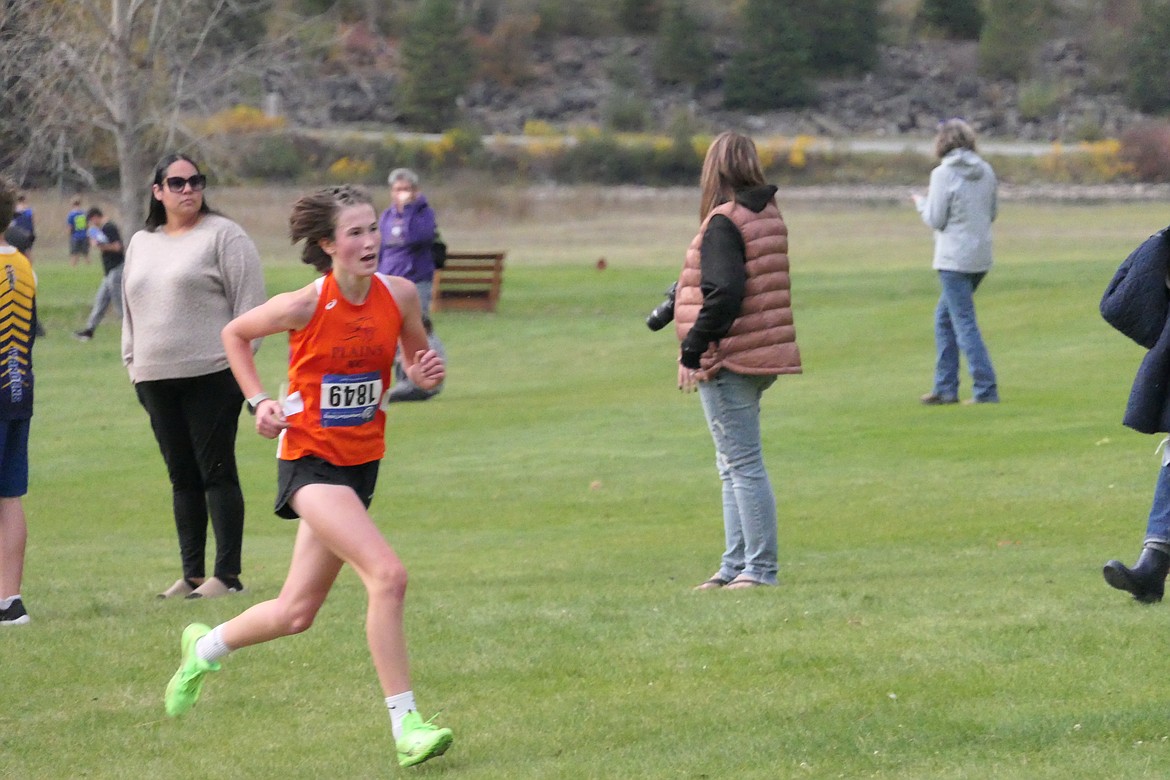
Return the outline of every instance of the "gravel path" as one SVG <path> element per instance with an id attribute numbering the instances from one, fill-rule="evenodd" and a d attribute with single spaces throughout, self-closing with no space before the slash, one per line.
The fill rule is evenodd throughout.
<path id="1" fill-rule="evenodd" d="M 1076 203 L 1121 202 L 1166 202 L 1170 207 L 1170 184 L 1061 185 L 1057 184 L 1013 185 L 1000 183 L 999 192 L 1000 201 L 1030 201 Z M 591 190 L 601 201 L 632 202 L 648 200 L 662 201 L 672 199 L 693 200 L 698 194 L 698 187 L 652 187 L 636 185 L 569 185 L 544 184 L 531 186 L 527 192 L 539 202 L 556 201 L 579 197 L 582 191 Z M 778 195 L 779 201 L 824 202 L 908 202 L 911 191 L 924 191 L 927 184 L 924 180 L 920 186 L 902 185 L 829 185 L 781 186 Z"/>
<path id="2" fill-rule="evenodd" d="M 1170 184 L 1059 185 L 1055 184 L 1017 186 L 1001 184 L 999 188 L 999 198 L 1005 201 L 1038 201 L 1080 203 L 1107 202 L 1165 202 L 1170 206 Z M 782 187 L 780 193 L 781 199 L 815 202 L 894 202 L 908 200 L 910 191 L 925 189 L 895 185 L 842 185 L 838 186 L 814 186 Z"/>

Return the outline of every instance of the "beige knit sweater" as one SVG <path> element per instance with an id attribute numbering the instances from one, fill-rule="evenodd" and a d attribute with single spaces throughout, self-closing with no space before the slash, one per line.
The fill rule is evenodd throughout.
<path id="1" fill-rule="evenodd" d="M 240 226 L 225 217 L 207 213 L 191 231 L 172 237 L 161 230 L 135 232 L 126 250 L 123 277 L 123 311 L 122 354 L 132 382 L 202 376 L 228 368 L 220 332 L 229 321 L 263 302 L 266 298 L 260 260 L 255 245 Z"/>

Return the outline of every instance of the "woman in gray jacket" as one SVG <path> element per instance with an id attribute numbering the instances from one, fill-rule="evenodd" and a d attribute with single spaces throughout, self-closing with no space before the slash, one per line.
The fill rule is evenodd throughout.
<path id="1" fill-rule="evenodd" d="M 973 403 L 994 403 L 999 401 L 996 375 L 976 320 L 973 295 L 992 265 L 991 224 L 997 216 L 997 182 L 993 169 L 975 151 L 975 133 L 962 119 L 951 119 L 941 123 L 935 142 L 936 153 L 941 162 L 932 172 L 927 195 L 913 194 L 912 198 L 924 222 L 934 230 L 935 244 L 933 267 L 939 274 L 941 294 L 935 313 L 936 365 L 932 391 L 921 398 L 921 402 L 928 405 L 952 404 L 958 401 L 960 351 L 966 357 L 973 381 Z"/>

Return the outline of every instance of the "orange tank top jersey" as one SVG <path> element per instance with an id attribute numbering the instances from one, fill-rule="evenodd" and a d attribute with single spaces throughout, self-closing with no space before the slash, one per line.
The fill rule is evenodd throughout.
<path id="1" fill-rule="evenodd" d="M 289 426 L 282 434 L 277 457 L 291 461 L 311 454 L 338 466 L 361 465 L 384 457 L 385 414 L 380 407 L 384 392 L 388 387 L 403 318 L 383 276 L 374 276 L 368 296 L 361 305 L 350 303 L 342 295 L 331 273 L 318 280 L 318 302 L 312 318 L 304 328 L 289 334 L 290 357 L 287 395 L 283 402 Z"/>

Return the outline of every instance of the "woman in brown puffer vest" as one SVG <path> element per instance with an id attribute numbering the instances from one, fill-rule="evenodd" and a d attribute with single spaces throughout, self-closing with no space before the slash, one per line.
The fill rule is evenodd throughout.
<path id="1" fill-rule="evenodd" d="M 685 393 L 697 388 L 715 445 L 717 468 L 721 478 L 726 548 L 718 571 L 696 589 L 743 588 L 777 584 L 778 552 L 776 502 L 763 459 L 759 418 L 761 397 L 779 375 L 801 373 L 791 307 L 787 230 L 775 201 L 776 186 L 766 184 L 754 142 L 746 136 L 725 131 L 711 143 L 701 173 L 700 230 L 689 246 L 676 293 L 675 319 L 680 348 L 678 384 Z"/>

